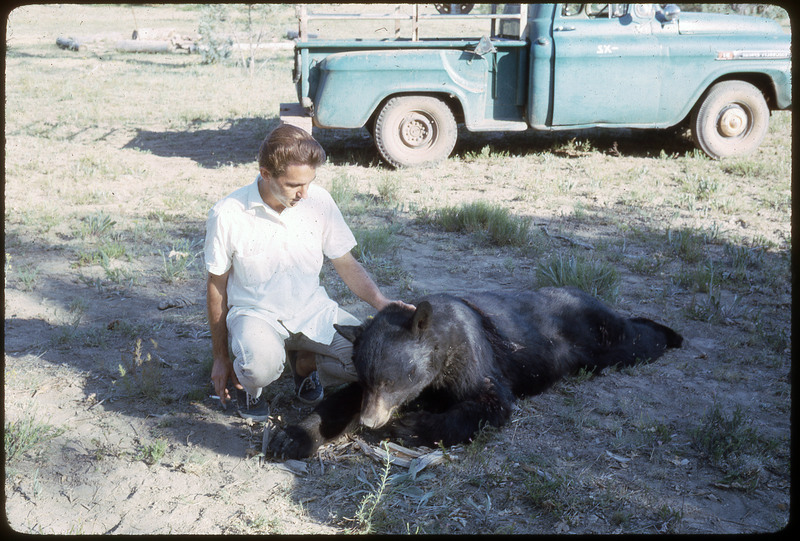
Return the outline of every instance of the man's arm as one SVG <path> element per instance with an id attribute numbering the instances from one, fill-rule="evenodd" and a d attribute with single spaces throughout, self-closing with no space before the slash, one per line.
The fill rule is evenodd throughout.
<path id="1" fill-rule="evenodd" d="M 207 286 L 207 302 L 208 318 L 212 342 L 212 351 L 213 363 L 211 377 L 216 393 L 220 398 L 222 406 L 231 398 L 227 388 L 227 382 L 230 377 L 237 388 L 242 388 L 235 374 L 228 351 L 228 333 L 226 318 L 228 312 L 227 301 L 227 283 L 230 271 L 220 275 L 208 273 Z"/>
<path id="2" fill-rule="evenodd" d="M 343 256 L 332 260 L 335 269 L 350 290 L 356 295 L 379 311 L 391 303 L 400 301 L 393 301 L 385 297 L 378 287 L 363 267 L 350 252 Z"/>

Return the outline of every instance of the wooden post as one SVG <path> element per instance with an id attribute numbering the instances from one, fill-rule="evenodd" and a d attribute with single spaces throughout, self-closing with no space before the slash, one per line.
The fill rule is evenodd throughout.
<path id="1" fill-rule="evenodd" d="M 528 32 L 528 4 L 524 3 L 520 3 L 519 35 L 519 39 L 526 39 Z"/>
<path id="2" fill-rule="evenodd" d="M 306 4 L 300 4 L 298 8 L 299 10 L 299 37 L 301 42 L 307 40 L 308 34 L 308 17 L 307 8 Z"/>
<path id="3" fill-rule="evenodd" d="M 419 41 L 419 4 L 415 3 L 413 5 L 412 32 L 412 41 Z"/>

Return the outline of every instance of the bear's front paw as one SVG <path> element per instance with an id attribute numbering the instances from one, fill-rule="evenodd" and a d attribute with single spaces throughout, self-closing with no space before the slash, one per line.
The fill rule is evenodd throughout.
<path id="1" fill-rule="evenodd" d="M 309 457 L 314 454 L 317 448 L 313 443 L 312 438 L 300 427 L 296 425 L 290 425 L 282 429 L 274 425 L 268 424 L 265 428 L 265 450 L 271 452 L 274 457 L 278 457 L 286 459 L 300 459 Z"/>
<path id="2" fill-rule="evenodd" d="M 402 417 L 393 421 L 389 427 L 388 431 L 393 439 L 397 439 L 407 446 L 412 446 L 429 445 L 433 443 L 428 427 L 430 419 L 430 415 L 424 412 L 408 413 Z"/>

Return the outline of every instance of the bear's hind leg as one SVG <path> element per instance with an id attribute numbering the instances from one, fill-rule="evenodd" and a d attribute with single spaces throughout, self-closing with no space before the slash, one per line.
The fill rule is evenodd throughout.
<path id="1" fill-rule="evenodd" d="M 650 329 L 652 333 L 652 341 L 660 347 L 666 349 L 682 347 L 683 337 L 671 328 L 646 318 L 630 318 L 631 323 L 639 329 Z"/>
<path id="2" fill-rule="evenodd" d="M 631 318 L 624 322 L 625 324 L 624 330 L 619 339 L 604 351 L 593 358 L 593 364 L 600 369 L 614 365 L 629 366 L 642 362 L 650 362 L 654 361 L 663 355 L 667 349 L 681 347 L 683 339 L 681 335 L 670 328 L 645 318 Z"/>

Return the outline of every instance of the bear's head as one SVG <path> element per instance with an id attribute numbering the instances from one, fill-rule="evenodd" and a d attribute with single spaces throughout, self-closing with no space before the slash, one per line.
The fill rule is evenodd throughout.
<path id="1" fill-rule="evenodd" d="M 363 388 L 363 398 L 361 412 L 361 423 L 370 428 L 379 428 L 387 423 L 397 408 L 419 396 L 422 390 L 431 383 L 436 375 L 436 371 L 431 365 L 433 347 L 426 338 L 430 325 L 433 311 L 430 303 L 422 301 L 415 310 L 396 305 L 387 306 L 373 318 L 361 326 L 346 326 L 336 325 L 336 330 L 354 344 L 353 361 Z"/>

